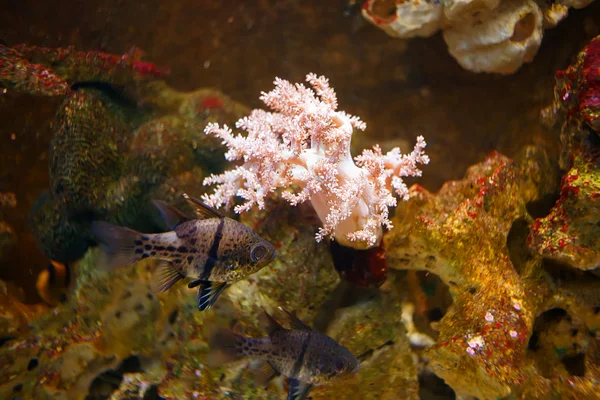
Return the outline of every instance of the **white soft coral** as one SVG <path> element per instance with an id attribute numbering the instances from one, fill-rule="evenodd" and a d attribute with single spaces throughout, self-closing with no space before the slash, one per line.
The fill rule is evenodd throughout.
<path id="1" fill-rule="evenodd" d="M 404 200 L 408 200 L 408 190 L 401 177 L 422 175 L 416 164 L 428 164 L 429 158 L 424 153 L 425 141 L 420 135 L 412 153 L 403 156 L 397 147 L 384 155 L 378 146 L 364 152 L 353 160 L 350 151 L 350 143 L 354 128 L 365 130 L 366 124 L 356 117 L 337 110 L 337 96 L 325 77 L 308 74 L 306 79 L 313 89 L 276 78 L 274 90 L 261 94 L 261 100 L 275 112 L 254 109 L 250 115 L 237 121 L 236 127 L 247 132 L 246 136 L 236 135 L 226 126 L 220 127 L 216 124 L 209 124 L 204 132 L 218 136 L 229 149 L 225 156 L 230 161 L 243 159 L 243 165 L 219 175 L 213 175 L 205 179 L 204 185 L 218 184 L 213 194 L 203 196 L 203 200 L 213 207 L 232 206 L 234 195 L 242 198 L 246 201 L 233 209 L 238 213 L 247 211 L 256 203 L 262 210 L 265 196 L 278 188 L 286 188 L 296 183 L 303 189 L 299 192 L 285 191 L 282 196 L 293 205 L 310 200 L 323 225 L 316 236 L 317 242 L 326 237 L 335 238 L 340 244 L 360 249 L 372 247 L 379 243 L 382 233 L 382 225 L 391 228 L 387 209 L 397 205 L 392 189 Z"/>

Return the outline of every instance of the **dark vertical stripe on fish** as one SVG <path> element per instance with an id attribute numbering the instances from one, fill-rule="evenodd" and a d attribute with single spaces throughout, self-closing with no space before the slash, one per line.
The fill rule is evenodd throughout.
<path id="1" fill-rule="evenodd" d="M 208 280 L 214 267 L 217 260 L 218 254 L 218 250 L 220 242 L 223 236 L 222 232 L 223 230 L 225 219 L 221 218 L 216 230 L 214 239 L 210 249 L 209 248 L 208 257 L 204 266 L 202 275 L 200 279 Z"/>
<path id="2" fill-rule="evenodd" d="M 302 345 L 301 351 L 298 358 L 295 362 L 291 373 L 291 377 L 296 377 L 300 371 L 300 370 L 302 366 L 306 351 L 307 351 L 309 344 L 312 338 L 312 333 L 308 332 L 307 338 L 305 340 Z"/>

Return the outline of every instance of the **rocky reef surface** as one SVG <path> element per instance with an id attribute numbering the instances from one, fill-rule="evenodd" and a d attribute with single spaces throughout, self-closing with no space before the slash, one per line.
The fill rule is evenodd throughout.
<path id="1" fill-rule="evenodd" d="M 356 274 L 339 274 L 329 245 L 313 241 L 318 226 L 310 208 L 290 208 L 282 199 L 272 197 L 264 211 L 245 214 L 241 220 L 276 245 L 279 256 L 271 266 L 230 288 L 212 310 L 200 313 L 195 306 L 195 292 L 182 285 L 158 296 L 150 290 L 154 264 L 146 261 L 110 272 L 97 269 L 98 249 L 91 247 L 86 221 L 97 217 L 142 230 L 160 229 L 148 204 L 151 197 L 178 203 L 183 192 L 197 193 L 206 174 L 222 167 L 222 149 L 201 132 L 207 122 L 231 123 L 247 109 L 211 88 L 180 94 L 154 76 L 139 78 L 139 70 L 118 64 L 118 74 L 98 75 L 96 64 L 50 62 L 42 74 L 63 89 L 42 93 L 65 97 L 56 114 L 49 160 L 51 188 L 32 211 L 31 224 L 48 258 L 72 262 L 77 282 L 67 301 L 54 308 L 26 305 L 14 297 L 3 283 L 0 287 L 0 397 L 10 399 L 282 398 L 286 382 L 279 378 L 263 388 L 255 383 L 248 360 L 214 369 L 206 367 L 209 335 L 214 326 L 230 326 L 251 336 L 264 334 L 259 316 L 262 308 L 274 313 L 279 305 L 298 312 L 300 317 L 339 341 L 361 359 L 361 370 L 350 378 L 313 389 L 312 399 L 345 398 L 448 398 L 509 399 L 524 398 L 594 399 L 599 395 L 600 278 L 596 275 L 598 236 L 598 81 L 600 41 L 597 37 L 580 54 L 573 65 L 557 75 L 556 104 L 546 112 L 562 145 L 560 160 L 555 160 L 541 148 L 526 146 L 513 160 L 496 152 L 469 169 L 462 180 L 447 182 L 436 195 L 413 185 L 411 199 L 396 210 L 393 229 L 386 233 L 378 257 L 385 257 L 388 278 L 373 287 L 356 289 Z M 0 76 L 2 83 L 14 89 L 39 94 L 44 80 L 12 74 Z M 20 71 L 36 71 L 46 60 L 30 56 L 21 49 L 2 48 L 7 61 L 24 64 Z M 0 250 L 12 244 L 8 227 L 0 242 Z M 118 56 L 103 56 L 99 59 L 118 60 Z M 12 205 L 5 200 L 0 211 Z M 42 54 L 62 53 L 45 49 Z"/>
<path id="2" fill-rule="evenodd" d="M 49 258 L 63 262 L 75 261 L 84 254 L 90 242 L 84 222 L 93 219 L 102 219 L 148 231 L 159 229 L 153 217 L 150 200 L 157 197 L 184 206 L 180 195 L 186 190 L 200 186 L 205 174 L 223 164 L 223 152 L 217 141 L 203 134 L 203 128 L 208 122 L 232 123 L 247 111 L 245 107 L 214 89 L 201 89 L 187 93 L 177 92 L 158 79 L 168 72 L 141 60 L 141 53 L 135 50 L 121 56 L 96 52 L 80 52 L 72 48 L 56 49 L 22 46 L 11 48 L 1 45 L 0 80 L 7 88 L 36 95 L 66 96 L 56 113 L 49 153 L 50 192 L 42 196 L 35 205 L 30 217 L 33 233 Z"/>
<path id="3" fill-rule="evenodd" d="M 561 167 L 567 169 L 558 188 L 555 168 L 544 151 L 527 146 L 514 161 L 494 152 L 486 161 L 470 168 L 464 180 L 445 184 L 436 195 L 417 188 L 410 204 L 397 213 L 395 223 L 399 227 L 386 237 L 387 262 L 391 268 L 413 268 L 437 274 L 448 286 L 454 302 L 438 325 L 440 335 L 436 343 L 426 350 L 431 369 L 458 393 L 482 399 L 502 398 L 510 395 L 522 398 L 595 398 L 598 394 L 599 343 L 596 335 L 600 318 L 597 298 L 590 296 L 600 283 L 592 270 L 599 266 L 593 256 L 598 237 L 598 180 L 594 176 L 598 170 L 598 134 L 592 127 L 596 121 L 593 111 L 600 53 L 598 49 L 599 39 L 594 39 L 579 56 L 576 64 L 558 74 L 555 106 L 550 112 L 559 121 L 563 155 Z M 539 210 L 543 200 L 558 190 L 559 196 L 551 210 Z M 534 219 L 534 215 L 543 211 L 544 216 Z"/>

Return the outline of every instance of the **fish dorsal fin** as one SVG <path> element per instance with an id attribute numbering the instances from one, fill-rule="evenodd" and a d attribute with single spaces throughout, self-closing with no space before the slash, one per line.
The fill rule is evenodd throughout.
<path id="1" fill-rule="evenodd" d="M 265 310 L 263 308 L 263 311 L 266 317 L 267 321 L 267 331 L 269 335 L 271 335 L 276 332 L 281 330 L 285 330 L 286 329 Z"/>
<path id="2" fill-rule="evenodd" d="M 311 330 L 312 332 L 312 328 L 306 324 L 297 317 L 290 312 L 285 309 L 281 307 L 278 307 L 279 309 L 280 310 L 287 314 L 294 329 L 305 330 Z"/>
<path id="3" fill-rule="evenodd" d="M 216 218 L 224 218 L 219 212 L 200 201 L 200 200 L 185 193 L 184 192 L 183 197 L 188 203 L 193 206 L 199 219 Z"/>
<path id="4" fill-rule="evenodd" d="M 152 202 L 159 211 L 163 220 L 166 225 L 168 229 L 172 230 L 179 225 L 184 222 L 191 220 L 190 218 L 178 209 L 162 201 L 158 200 L 153 200 Z"/>
<path id="5" fill-rule="evenodd" d="M 308 383 L 302 382 L 294 378 L 289 378 L 289 388 L 287 400 L 305 400 L 309 393 L 312 388 L 312 385 Z"/>
<path id="6" fill-rule="evenodd" d="M 152 279 L 152 290 L 156 293 L 160 292 L 164 292 L 167 290 L 180 280 L 184 278 L 170 263 L 165 262 L 158 266 L 158 267 L 153 274 Z"/>

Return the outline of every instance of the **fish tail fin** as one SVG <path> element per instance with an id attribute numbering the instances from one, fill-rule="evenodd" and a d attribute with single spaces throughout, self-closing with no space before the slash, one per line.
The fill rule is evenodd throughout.
<path id="1" fill-rule="evenodd" d="M 223 328 L 217 328 L 210 334 L 209 341 L 210 351 L 208 355 L 207 363 L 209 367 L 217 367 L 226 363 L 244 358 L 244 353 L 243 349 L 244 343 L 249 339 L 235 333 L 229 329 Z"/>
<path id="2" fill-rule="evenodd" d="M 140 241 L 141 233 L 131 229 L 100 221 L 94 221 L 91 225 L 91 230 L 100 247 L 103 252 L 105 259 L 101 263 L 104 268 L 111 270 L 117 267 L 131 264 L 137 261 L 141 258 L 142 254 L 136 253 L 136 241 Z"/>

